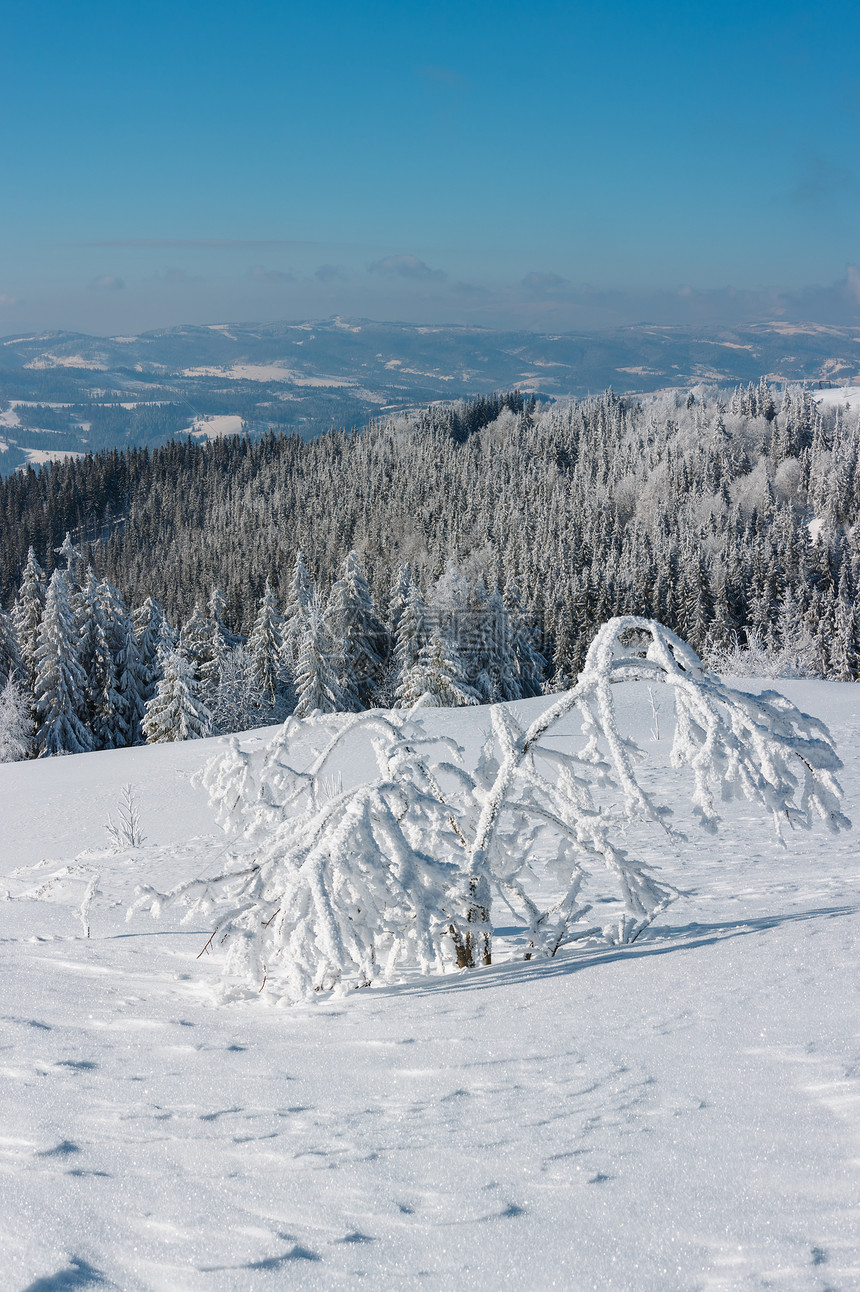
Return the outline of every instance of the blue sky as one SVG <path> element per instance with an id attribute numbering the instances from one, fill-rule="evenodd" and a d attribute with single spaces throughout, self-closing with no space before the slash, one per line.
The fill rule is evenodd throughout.
<path id="1" fill-rule="evenodd" d="M 860 12 L 855 5 L 640 3 L 330 3 L 75 3 L 33 2 L 4 10 L 3 128 L 0 136 L 0 333 L 56 326 L 111 333 L 189 322 L 321 317 L 335 315 L 557 330 L 638 321 L 730 321 L 776 315 L 860 324 L 860 72 Z"/>

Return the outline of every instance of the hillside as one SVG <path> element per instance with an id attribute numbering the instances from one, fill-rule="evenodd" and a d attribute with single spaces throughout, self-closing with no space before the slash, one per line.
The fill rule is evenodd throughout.
<path id="1" fill-rule="evenodd" d="M 255 437 L 273 429 L 310 438 L 334 427 L 356 428 L 381 415 L 515 387 L 528 394 L 583 397 L 611 386 L 618 393 L 642 393 L 709 382 L 725 385 L 758 380 L 762 374 L 777 382 L 851 382 L 860 371 L 860 333 L 857 328 L 763 322 L 735 328 L 633 326 L 577 333 L 504 332 L 466 326 L 422 326 L 336 318 L 300 323 L 185 325 L 132 336 L 98 337 L 66 332 L 6 336 L 0 340 L 0 476 L 24 464 L 104 448 L 164 444 L 178 434 L 202 437 L 224 433 L 225 418 L 239 419 Z"/>
<path id="2" fill-rule="evenodd" d="M 223 742 L 210 740 L 0 765 L 0 871 L 10 899 L 0 905 L 5 1093 L 0 1183 L 4 1236 L 1 1288 L 219 1289 L 485 1286 L 550 1288 L 637 1290 L 848 1288 L 859 1281 L 856 1115 L 860 1099 L 856 949 L 860 920 L 855 842 L 851 836 L 793 835 L 781 852 L 765 819 L 729 803 L 719 837 L 704 836 L 679 807 L 691 843 L 677 850 L 653 836 L 650 857 L 684 894 L 632 947 L 570 949 L 547 963 L 508 961 L 521 932 L 509 922 L 497 930 L 503 953 L 491 968 L 377 988 L 294 1008 L 219 996 L 217 958 L 200 955 L 208 929 L 123 915 L 138 882 L 169 886 L 223 863 L 225 842 L 191 776 Z M 857 819 L 860 793 L 860 688 L 840 683 L 786 682 L 778 685 L 796 704 L 828 722 L 845 761 L 846 812 Z M 632 686 L 626 716 L 653 765 L 647 781 L 677 800 L 665 736 L 655 741 L 648 695 Z M 136 787 L 147 845 L 129 854 L 106 854 L 103 824 L 128 781 Z M 428 719 L 476 750 L 487 719 L 481 709 L 439 712 Z M 76 911 L 94 873 L 101 875 L 85 941 Z M 514 707 L 532 717 L 548 702 L 534 699 Z M 270 729 L 242 736 L 249 747 L 271 739 Z M 67 864 L 81 869 L 34 893 Z"/>

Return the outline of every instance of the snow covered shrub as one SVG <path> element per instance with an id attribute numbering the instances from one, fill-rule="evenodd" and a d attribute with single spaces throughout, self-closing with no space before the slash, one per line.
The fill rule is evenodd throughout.
<path id="1" fill-rule="evenodd" d="M 105 827 L 105 831 L 110 842 L 112 851 L 116 853 L 128 848 L 141 848 L 146 841 L 141 829 L 139 814 L 134 786 L 129 783 L 122 785 L 121 795 L 117 808 L 117 821 L 109 814 Z"/>
<path id="2" fill-rule="evenodd" d="M 237 743 L 207 765 L 202 777 L 220 821 L 234 836 L 247 861 L 240 869 L 184 884 L 165 895 L 141 887 L 133 910 L 184 905 L 189 919 L 209 918 L 215 924 L 210 944 L 227 947 L 227 971 L 244 975 L 257 991 L 267 984 L 284 1000 L 300 1000 L 319 990 L 360 986 L 407 968 L 433 972 L 491 962 L 493 901 L 499 897 L 528 930 L 526 958 L 551 957 L 575 939 L 598 936 L 613 944 L 631 942 L 676 896 L 647 863 L 620 847 L 622 832 L 636 822 L 660 827 L 661 835 L 681 839 L 669 828 L 670 807 L 655 801 L 636 777 L 637 746 L 619 730 L 615 685 L 634 679 L 671 686 L 676 714 L 671 765 L 691 769 L 693 808 L 705 829 L 716 830 L 715 789 L 725 798 L 743 797 L 771 812 L 778 833 L 784 821 L 807 828 L 817 816 L 834 831 L 849 824 L 839 810 L 838 759 L 826 728 L 773 691 L 756 696 L 733 690 L 705 671 L 697 655 L 673 633 L 654 621 L 627 616 L 606 623 L 593 642 L 577 685 L 550 705 L 526 730 L 505 704 L 484 709 L 491 723 L 477 760 L 449 736 L 435 734 L 428 710 L 365 713 L 330 719 L 288 720 L 268 749 L 249 753 Z M 584 745 L 576 749 L 553 728 L 574 710 L 581 716 Z M 362 771 L 363 783 L 344 786 L 332 777 L 345 766 Z"/>

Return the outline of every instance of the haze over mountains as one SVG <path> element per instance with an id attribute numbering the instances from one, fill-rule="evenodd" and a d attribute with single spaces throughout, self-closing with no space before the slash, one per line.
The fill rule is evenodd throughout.
<path id="1" fill-rule="evenodd" d="M 164 443 L 179 433 L 209 437 L 246 430 L 254 436 L 274 429 L 311 438 L 333 426 L 361 427 L 373 418 L 433 402 L 515 388 L 551 398 L 588 395 L 610 386 L 620 393 L 645 393 L 670 386 L 757 381 L 762 374 L 774 381 L 849 384 L 860 374 L 860 328 L 769 321 L 731 329 L 640 325 L 593 332 L 554 334 L 506 332 L 460 326 L 422 326 L 337 318 L 317 322 L 180 326 L 132 336 L 104 338 L 69 332 L 15 335 L 0 339 L 0 474 L 65 454 L 117 446 Z"/>

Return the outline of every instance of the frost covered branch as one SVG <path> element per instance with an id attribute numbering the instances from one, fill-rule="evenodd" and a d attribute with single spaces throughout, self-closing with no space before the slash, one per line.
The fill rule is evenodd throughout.
<path id="1" fill-rule="evenodd" d="M 117 809 L 117 821 L 110 814 L 104 828 L 114 852 L 119 852 L 127 848 L 141 848 L 145 842 L 145 837 L 141 831 L 139 814 L 134 786 L 130 784 L 123 784 L 120 799 Z"/>
<path id="2" fill-rule="evenodd" d="M 491 962 L 493 900 L 500 897 L 527 929 L 526 959 L 551 957 L 571 941 L 599 935 L 611 943 L 630 943 L 675 899 L 674 889 L 657 878 L 652 866 L 620 846 L 621 833 L 638 821 L 676 842 L 683 837 L 670 829 L 671 808 L 647 792 L 636 772 L 642 753 L 619 725 L 616 684 L 634 680 L 671 687 L 676 715 L 671 765 L 691 769 L 693 810 L 706 830 L 718 827 L 715 797 L 744 798 L 770 812 L 778 834 L 784 821 L 806 828 L 817 818 L 834 830 L 850 825 L 840 810 L 839 761 L 826 727 L 771 690 L 757 696 L 735 691 L 705 671 L 696 653 L 661 624 L 633 616 L 611 620 L 597 634 L 577 683 L 525 729 L 505 704 L 488 707 L 490 726 L 477 761 L 449 736 L 437 735 L 427 710 L 361 713 L 342 720 L 288 719 L 269 748 L 249 753 L 236 741 L 201 774 L 221 824 L 236 837 L 254 863 L 211 880 L 196 880 L 165 895 L 141 889 L 134 910 L 185 906 L 187 919 L 215 921 L 211 944 L 227 947 L 227 972 L 294 1002 L 321 991 L 365 985 L 410 969 L 434 973 Z M 576 711 L 585 744 L 557 749 L 544 742 Z M 609 915 L 598 924 L 586 920 L 598 902 Z"/>

